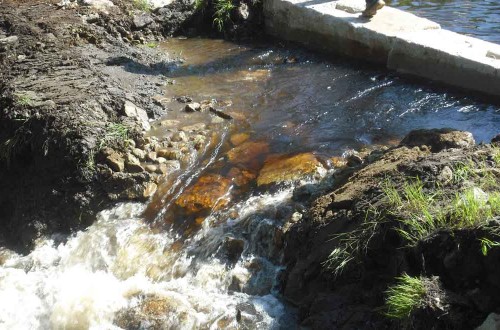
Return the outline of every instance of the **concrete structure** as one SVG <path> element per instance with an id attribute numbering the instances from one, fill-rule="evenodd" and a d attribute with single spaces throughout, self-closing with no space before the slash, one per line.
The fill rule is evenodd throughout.
<path id="1" fill-rule="evenodd" d="M 359 16 L 364 7 L 364 0 L 342 0 L 338 1 L 318 0 L 264 0 L 264 9 L 267 33 L 280 38 L 301 43 L 307 47 L 323 51 L 345 55 L 381 64 L 392 70 L 495 96 L 500 98 L 500 45 L 487 42 L 442 29 L 437 23 L 391 7 L 384 7 L 371 20 Z"/>

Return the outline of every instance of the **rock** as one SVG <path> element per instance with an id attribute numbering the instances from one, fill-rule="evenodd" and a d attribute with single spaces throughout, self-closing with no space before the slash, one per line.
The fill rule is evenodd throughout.
<path id="1" fill-rule="evenodd" d="M 500 329 L 500 314 L 494 313 L 490 313 L 485 320 L 480 326 L 475 329 L 477 330 L 496 330 Z"/>
<path id="2" fill-rule="evenodd" d="M 188 138 L 185 132 L 181 131 L 180 132 L 176 132 L 171 138 L 171 141 L 174 142 L 187 142 L 188 140 Z"/>
<path id="3" fill-rule="evenodd" d="M 357 152 L 353 150 L 348 151 L 350 152 L 346 152 L 345 157 L 347 164 L 347 166 L 351 167 L 355 167 L 360 165 L 363 164 L 363 159 L 358 152 Z"/>
<path id="4" fill-rule="evenodd" d="M 149 183 L 147 183 L 145 188 L 143 192 L 143 194 L 144 198 L 148 198 L 151 197 L 155 193 L 157 189 L 157 185 L 155 183 L 151 182 Z"/>
<path id="5" fill-rule="evenodd" d="M 161 149 L 157 151 L 157 155 L 166 159 L 167 160 L 180 160 L 182 157 L 182 153 L 180 150 L 171 148 L 167 148 L 169 149 Z"/>
<path id="6" fill-rule="evenodd" d="M 496 136 L 492 138 L 491 143 L 499 144 L 500 142 L 500 134 L 496 135 Z"/>
<path id="7" fill-rule="evenodd" d="M 158 170 L 158 166 L 152 164 L 148 164 L 144 166 L 145 170 L 150 173 L 154 173 Z"/>
<path id="8" fill-rule="evenodd" d="M 453 173 L 452 169 L 448 166 L 444 166 L 444 167 L 441 171 L 437 177 L 437 180 L 443 183 L 447 183 L 452 181 L 453 177 Z"/>
<path id="9" fill-rule="evenodd" d="M 268 153 L 269 153 L 269 146 L 267 142 L 246 142 L 230 150 L 227 155 L 229 162 L 234 163 L 249 163 Z"/>
<path id="10" fill-rule="evenodd" d="M 114 6 L 113 2 L 112 2 L 109 0 L 81 0 L 80 3 L 84 6 L 88 6 L 97 9 L 103 10 Z"/>
<path id="11" fill-rule="evenodd" d="M 246 20 L 249 18 L 250 14 L 249 9 L 247 4 L 243 3 L 241 3 L 237 10 L 237 13 L 240 19 L 245 20 Z"/>
<path id="12" fill-rule="evenodd" d="M 153 18 L 148 14 L 142 13 L 144 14 L 135 15 L 133 18 L 133 26 L 137 29 L 141 29 L 154 22 Z"/>
<path id="13" fill-rule="evenodd" d="M 261 170 L 257 179 L 257 185 L 260 186 L 270 184 L 274 184 L 287 181 L 293 181 L 301 179 L 308 176 L 317 174 L 319 170 L 324 170 L 322 165 L 312 153 L 304 153 L 293 156 L 283 155 L 285 156 L 271 156 L 266 159 L 264 166 Z"/>
<path id="14" fill-rule="evenodd" d="M 192 98 L 191 98 L 187 96 L 180 96 L 176 98 L 177 101 L 181 103 L 188 103 L 192 102 Z"/>
<path id="15" fill-rule="evenodd" d="M 166 161 L 166 162 L 159 165 L 156 171 L 156 173 L 160 174 L 165 175 L 180 169 L 180 163 L 181 162 L 177 161 L 169 160 L 171 161 Z"/>
<path id="16" fill-rule="evenodd" d="M 156 161 L 157 157 L 157 153 L 153 151 L 146 153 L 146 158 L 148 161 L 152 161 L 152 162 Z"/>
<path id="17" fill-rule="evenodd" d="M 144 171 L 144 168 L 142 167 L 138 158 L 131 154 L 127 154 L 126 157 L 126 167 L 128 172 L 133 173 L 138 173 Z"/>
<path id="18" fill-rule="evenodd" d="M 205 146 L 206 142 L 206 137 L 202 135 L 196 135 L 193 139 L 193 144 L 195 149 L 198 150 L 202 149 Z"/>
<path id="19" fill-rule="evenodd" d="M 230 142 L 235 146 L 237 146 L 247 141 L 250 137 L 250 135 L 246 133 L 239 133 L 232 135 L 230 138 Z"/>
<path id="20" fill-rule="evenodd" d="M 162 157 L 157 157 L 155 161 L 156 163 L 161 164 L 168 162 L 166 161 L 168 160 Z"/>
<path id="21" fill-rule="evenodd" d="M 245 244 L 245 240 L 239 239 L 232 237 L 226 237 L 223 242 L 222 247 L 224 249 L 224 253 L 228 260 L 233 263 L 237 262 L 241 255 L 244 249 Z"/>
<path id="22" fill-rule="evenodd" d="M 228 204 L 229 199 L 225 196 L 229 189 L 232 181 L 217 174 L 209 174 L 199 178 L 197 182 L 186 190 L 184 192 L 176 201 L 176 205 L 180 206 L 190 213 L 194 213 L 202 211 L 215 210 L 220 209 Z"/>
<path id="23" fill-rule="evenodd" d="M 201 109 L 201 105 L 199 103 L 195 102 L 191 103 L 185 105 L 184 111 L 189 112 L 193 112 L 202 110 Z"/>
<path id="24" fill-rule="evenodd" d="M 10 44 L 14 44 L 18 42 L 19 38 L 16 36 L 10 36 L 8 37 L 0 38 L 0 46 L 4 46 Z"/>
<path id="25" fill-rule="evenodd" d="M 203 130 L 206 128 L 206 124 L 204 123 L 198 123 L 196 124 L 195 124 L 187 126 L 181 128 L 181 131 L 188 132 L 198 132 Z"/>
<path id="26" fill-rule="evenodd" d="M 160 125 L 163 127 L 175 127 L 181 122 L 178 120 L 164 120 L 160 122 Z"/>
<path id="27" fill-rule="evenodd" d="M 353 14 L 362 12 L 365 9 L 366 5 L 364 0 L 341 0 L 337 2 L 336 1 L 335 8 L 338 10 L 340 10 Z"/>
<path id="28" fill-rule="evenodd" d="M 146 152 L 138 148 L 134 148 L 132 151 L 132 154 L 136 157 L 141 160 L 144 160 L 146 157 Z"/>
<path id="29" fill-rule="evenodd" d="M 209 110 L 210 112 L 223 119 L 229 120 L 233 119 L 232 116 L 224 112 L 213 107 L 210 107 Z"/>
<path id="30" fill-rule="evenodd" d="M 144 130 L 147 131 L 151 128 L 149 122 L 148 116 L 145 110 L 136 106 L 136 105 L 131 102 L 127 100 L 125 102 L 123 107 L 125 115 L 128 117 L 134 118 L 139 121 L 139 122 Z"/>
<path id="31" fill-rule="evenodd" d="M 125 166 L 125 161 L 122 156 L 118 153 L 113 151 L 106 158 L 106 162 L 109 167 L 115 172 L 121 172 L 124 170 Z"/>
<path id="32" fill-rule="evenodd" d="M 237 186 L 242 186 L 246 185 L 256 178 L 255 174 L 249 171 L 244 169 L 240 169 L 236 167 L 233 167 L 228 173 L 228 175 L 233 181 Z"/>
<path id="33" fill-rule="evenodd" d="M 330 160 L 334 168 L 342 168 L 346 166 L 347 166 L 347 160 L 343 157 L 333 156 L 335 157 L 331 157 Z"/>
<path id="34" fill-rule="evenodd" d="M 401 142 L 400 146 L 414 147 L 417 146 L 429 146 L 432 152 L 438 152 L 444 149 L 453 148 L 469 148 L 475 145 L 475 140 L 470 132 L 454 130 L 452 129 L 445 128 L 441 129 L 423 129 L 411 131 Z"/>

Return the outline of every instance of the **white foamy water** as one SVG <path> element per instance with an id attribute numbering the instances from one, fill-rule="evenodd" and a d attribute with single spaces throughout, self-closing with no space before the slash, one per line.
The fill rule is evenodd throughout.
<path id="1" fill-rule="evenodd" d="M 206 219 L 201 230 L 182 244 L 174 234 L 153 229 L 140 218 L 145 205 L 128 203 L 100 213 L 97 221 L 85 231 L 81 231 L 57 246 L 50 238 L 40 240 L 34 250 L 27 257 L 0 249 L 0 329 L 118 329 L 122 328 L 189 329 L 240 329 L 251 328 L 268 329 L 284 327 L 284 317 L 290 312 L 271 292 L 279 269 L 276 249 L 273 244 L 275 229 L 282 225 L 262 211 L 290 199 L 291 189 L 272 194 L 254 197 L 233 207 L 231 212 L 238 212 L 237 220 L 220 213 Z M 231 263 L 220 257 L 223 243 L 230 238 L 244 241 L 242 255 Z M 238 309 L 241 316 L 239 324 L 237 320 Z"/>

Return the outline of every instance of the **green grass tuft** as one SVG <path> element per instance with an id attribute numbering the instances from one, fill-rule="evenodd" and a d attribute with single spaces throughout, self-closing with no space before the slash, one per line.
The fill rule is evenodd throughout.
<path id="1" fill-rule="evenodd" d="M 98 144 L 98 148 L 99 150 L 105 147 L 111 143 L 117 143 L 128 140 L 129 136 L 129 131 L 128 127 L 122 124 L 118 123 L 113 123 L 106 127 L 106 131 L 104 135 L 100 140 Z"/>
<path id="2" fill-rule="evenodd" d="M 150 12 L 152 11 L 152 7 L 151 6 L 147 0 L 133 0 L 133 6 L 138 10 L 140 10 L 146 12 Z"/>
<path id="3" fill-rule="evenodd" d="M 215 8 L 214 18 L 213 23 L 215 25 L 219 32 L 222 32 L 225 25 L 225 24 L 231 20 L 231 11 L 236 8 L 234 4 L 233 5 L 232 0 L 214 0 Z"/>
<path id="4" fill-rule="evenodd" d="M 484 256 L 487 256 L 490 249 L 491 249 L 494 247 L 498 247 L 500 246 L 500 242 L 496 241 L 493 241 L 487 238 L 481 238 L 480 241 L 481 247 L 481 251 Z"/>
<path id="5" fill-rule="evenodd" d="M 412 277 L 404 273 L 402 276 L 396 278 L 398 282 L 394 285 L 390 286 L 386 292 L 385 315 L 390 318 L 399 319 L 405 319 L 409 317 L 414 310 L 422 305 L 426 294 L 426 290 L 423 279 L 419 277 Z"/>

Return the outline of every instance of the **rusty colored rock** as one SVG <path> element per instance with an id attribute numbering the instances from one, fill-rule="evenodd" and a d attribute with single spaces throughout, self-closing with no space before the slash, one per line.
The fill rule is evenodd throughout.
<path id="1" fill-rule="evenodd" d="M 216 174 L 208 174 L 208 175 L 201 177 L 194 185 L 189 188 L 177 199 L 176 204 L 191 213 L 199 212 L 204 210 L 208 210 L 212 209 L 217 210 L 227 205 L 229 201 L 228 199 L 223 197 L 229 190 L 231 182 L 229 179 Z"/>
<path id="2" fill-rule="evenodd" d="M 246 185 L 256 178 L 256 174 L 244 169 L 240 169 L 235 167 L 229 171 L 228 175 L 233 181 L 237 186 L 242 186 Z"/>
<path id="3" fill-rule="evenodd" d="M 269 153 L 269 147 L 268 143 L 264 142 L 246 142 L 230 150 L 227 154 L 229 162 L 234 163 L 249 163 L 256 160 L 260 156 Z"/>
<path id="4" fill-rule="evenodd" d="M 258 186 L 289 181 L 297 180 L 309 175 L 317 173 L 318 169 L 323 168 L 322 164 L 317 159 L 312 153 L 304 153 L 293 156 L 278 156 L 274 155 L 265 160 L 264 166 L 260 172 L 257 181 Z"/>
<path id="5" fill-rule="evenodd" d="M 112 152 L 111 154 L 106 157 L 106 162 L 109 167 L 115 172 L 123 172 L 123 171 L 125 167 L 125 161 L 122 156 L 118 153 L 116 152 Z"/>
<path id="6" fill-rule="evenodd" d="M 230 142 L 235 146 L 236 146 L 240 145 L 248 140 L 250 136 L 246 133 L 239 133 L 232 135 L 230 138 Z"/>

